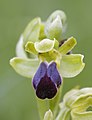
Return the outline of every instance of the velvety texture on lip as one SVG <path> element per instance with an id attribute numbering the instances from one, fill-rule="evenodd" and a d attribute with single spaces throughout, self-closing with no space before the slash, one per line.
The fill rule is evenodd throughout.
<path id="1" fill-rule="evenodd" d="M 55 86 L 54 82 L 51 81 L 50 77 L 49 77 L 45 75 L 40 81 L 37 87 L 36 94 L 38 97 L 42 99 L 49 98 L 49 99 L 54 97 L 56 95 L 57 91 L 56 84 Z"/>
<path id="2" fill-rule="evenodd" d="M 42 62 L 39 67 L 35 75 L 34 76 L 33 81 L 33 85 L 36 91 L 36 94 L 38 98 L 43 99 L 47 98 L 50 99 L 54 97 L 56 95 L 58 87 L 60 86 L 61 82 L 61 78 L 57 69 L 56 64 L 55 62 L 52 62 L 49 64 L 45 62 Z"/>

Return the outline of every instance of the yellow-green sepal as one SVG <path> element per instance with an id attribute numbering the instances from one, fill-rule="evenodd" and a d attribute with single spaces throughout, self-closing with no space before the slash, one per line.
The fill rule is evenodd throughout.
<path id="1" fill-rule="evenodd" d="M 10 60 L 10 64 L 14 69 L 17 73 L 25 77 L 32 78 L 34 75 L 36 71 L 38 66 L 39 66 L 39 60 L 37 59 L 26 59 L 18 57 L 16 57 Z"/>
<path id="2" fill-rule="evenodd" d="M 80 54 L 71 54 L 69 55 L 63 55 L 61 60 L 60 67 L 60 72 L 62 76 L 63 77 L 68 78 L 73 77 L 79 74 L 83 69 L 85 65 L 85 63 L 83 63 L 83 60 L 84 56 Z"/>
<path id="3" fill-rule="evenodd" d="M 29 41 L 35 42 L 36 41 L 39 39 L 40 30 L 41 24 L 41 20 L 38 16 L 38 18 L 36 18 L 31 21 L 30 22 L 25 29 L 23 33 L 23 41 L 24 45 Z"/>

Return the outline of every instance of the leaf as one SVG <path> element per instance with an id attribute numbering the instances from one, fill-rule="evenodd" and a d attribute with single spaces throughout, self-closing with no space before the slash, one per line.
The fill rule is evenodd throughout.
<path id="1" fill-rule="evenodd" d="M 63 78 L 64 77 L 69 78 L 69 77 L 73 77 L 79 74 L 83 69 L 85 65 L 85 63 L 83 63 L 83 58 L 84 56 L 80 54 L 73 54 L 69 55 L 66 55 L 62 56 L 60 67 L 60 72 Z"/>
<path id="2" fill-rule="evenodd" d="M 38 66 L 39 66 L 39 62 L 38 59 L 25 59 L 17 57 L 14 58 L 10 60 L 10 64 L 14 69 L 17 73 L 25 77 L 32 78 L 34 75 L 36 71 Z"/>

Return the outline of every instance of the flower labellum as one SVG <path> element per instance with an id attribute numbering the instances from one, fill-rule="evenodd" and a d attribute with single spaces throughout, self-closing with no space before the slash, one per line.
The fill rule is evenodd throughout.
<path id="1" fill-rule="evenodd" d="M 33 81 L 33 85 L 36 91 L 36 94 L 38 98 L 43 99 L 47 98 L 50 99 L 54 97 L 56 95 L 57 91 L 57 90 L 61 84 L 61 80 L 62 80 L 56 66 L 56 63 L 55 62 L 51 62 L 50 64 L 45 63 L 47 62 L 42 62 L 39 67 L 35 75 L 34 76 Z"/>

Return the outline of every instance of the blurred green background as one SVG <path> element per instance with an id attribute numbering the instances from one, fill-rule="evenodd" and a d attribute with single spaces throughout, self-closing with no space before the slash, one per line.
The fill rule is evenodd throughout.
<path id="1" fill-rule="evenodd" d="M 23 31 L 29 21 L 35 17 L 39 16 L 44 20 L 55 10 L 57 9 L 64 10 L 67 15 L 68 21 L 68 27 L 66 35 L 66 38 L 72 36 L 76 38 L 78 43 L 74 50 L 75 53 L 80 53 L 85 55 L 85 59 L 84 60 L 86 64 L 84 71 L 81 74 L 74 78 L 70 79 L 64 79 L 64 85 L 63 94 L 74 86 L 79 85 L 82 87 L 88 86 L 92 86 L 92 79 L 91 81 L 92 75 L 92 67 L 91 63 L 92 59 L 92 11 L 92 0 L 37 0 L 0 0 L 0 120 L 39 120 L 37 111 L 35 95 L 31 83 L 31 79 L 24 78 L 19 75 L 13 70 L 9 64 L 9 60 L 13 57 L 15 56 L 15 47 L 20 35 Z"/>

